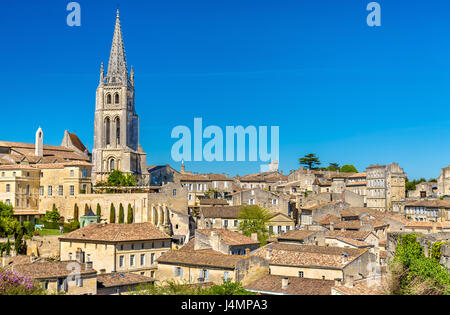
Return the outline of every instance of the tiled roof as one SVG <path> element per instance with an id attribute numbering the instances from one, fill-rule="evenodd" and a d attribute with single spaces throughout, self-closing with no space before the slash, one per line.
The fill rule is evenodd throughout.
<path id="1" fill-rule="evenodd" d="M 291 230 L 293 231 L 289 231 L 286 233 L 277 237 L 279 241 L 280 240 L 303 240 L 317 233 L 317 231 L 297 230 Z"/>
<path id="2" fill-rule="evenodd" d="M 84 269 L 86 268 L 84 263 L 81 264 L 75 261 L 53 261 L 49 262 L 39 262 L 24 264 L 15 264 L 10 267 L 9 268 L 15 272 L 29 277 L 33 279 L 46 279 L 60 277 L 66 277 L 70 275 L 75 269 L 81 273 L 82 275 L 87 274 L 95 274 L 98 272 L 92 269 L 87 271 Z M 78 269 L 77 264 L 79 267 Z"/>
<path id="3" fill-rule="evenodd" d="M 102 223 L 90 224 L 85 227 L 72 232 L 59 238 L 61 240 L 79 240 L 92 241 L 111 242 L 134 241 L 154 240 L 161 239 L 170 239 L 170 236 L 162 232 L 150 223 L 146 222 L 144 223 L 122 224 L 106 224 Z"/>
<path id="4" fill-rule="evenodd" d="M 341 237 L 337 236 L 330 236 L 328 235 L 324 238 L 335 239 L 353 246 L 355 247 L 362 248 L 372 247 L 374 245 L 371 245 L 365 242 L 350 238 Z"/>
<path id="5" fill-rule="evenodd" d="M 450 200 L 424 200 L 420 201 L 410 202 L 406 203 L 405 207 L 419 207 L 438 208 L 450 208 Z"/>
<path id="6" fill-rule="evenodd" d="M 271 264 L 294 266 L 298 266 L 330 268 L 342 268 L 367 251 L 363 249 L 344 248 L 324 246 L 304 245 L 300 245 L 277 243 L 271 243 L 263 247 L 254 251 L 252 255 L 258 256 L 269 260 Z M 347 254 L 347 259 L 344 263 L 343 258 L 344 254 Z M 271 251 L 268 257 L 268 251 Z"/>
<path id="7" fill-rule="evenodd" d="M 218 253 L 199 251 L 175 250 L 169 250 L 157 259 L 157 263 L 169 264 L 202 266 L 222 268 L 231 269 L 235 269 L 237 262 L 238 262 L 245 258 L 245 256 L 233 255 L 229 255 Z"/>
<path id="8" fill-rule="evenodd" d="M 359 178 L 366 177 L 366 172 L 361 172 L 363 173 L 356 173 L 348 177 L 351 178 Z"/>
<path id="9" fill-rule="evenodd" d="M 334 280 L 311 279 L 295 277 L 288 277 L 288 285 L 286 289 L 282 289 L 282 280 L 285 276 L 270 275 L 266 275 L 261 278 L 243 287 L 248 290 L 252 290 L 260 292 L 281 294 L 294 295 L 331 295 L 331 289 L 334 285 Z"/>
<path id="10" fill-rule="evenodd" d="M 212 207 L 204 207 L 200 210 L 202 214 L 205 218 L 217 218 L 232 219 L 236 219 L 239 217 L 241 206 L 216 206 Z"/>
<path id="11" fill-rule="evenodd" d="M 77 148 L 82 152 L 88 151 L 84 145 L 81 141 L 76 134 L 72 133 L 68 133 L 71 141 L 73 145 Z"/>
<path id="12" fill-rule="evenodd" d="M 142 275 L 129 272 L 120 273 L 117 272 L 113 273 L 97 274 L 97 282 L 99 288 L 104 288 L 120 286 L 133 285 L 144 283 L 152 283 L 156 280 L 154 278 L 148 277 Z"/>
<path id="13" fill-rule="evenodd" d="M 241 245 L 255 244 L 259 244 L 259 242 L 239 233 L 235 232 L 225 229 L 197 229 L 196 232 L 206 235 L 211 236 L 212 233 L 214 233 L 221 236 L 221 241 L 222 241 L 227 244 L 232 246 Z"/>
<path id="14" fill-rule="evenodd" d="M 349 238 L 357 240 L 364 240 L 373 232 L 369 231 L 342 231 L 337 230 L 333 231 L 329 231 L 327 234 L 327 236 L 332 237 L 340 237 Z"/>
<path id="15" fill-rule="evenodd" d="M 220 174 L 208 173 L 210 174 L 198 174 L 196 175 L 185 173 L 180 176 L 181 181 L 232 181 L 232 179 L 224 175 Z"/>
<path id="16" fill-rule="evenodd" d="M 438 222 L 432 223 L 434 222 L 418 221 L 411 221 L 404 226 L 407 227 L 417 227 L 432 228 L 434 223 L 435 225 L 436 223 L 436 228 L 441 229 L 450 229 L 450 222 Z"/>
<path id="17" fill-rule="evenodd" d="M 200 201 L 200 205 L 228 205 L 228 202 L 226 200 L 220 199 L 201 199 Z"/>
<path id="18" fill-rule="evenodd" d="M 387 293 L 383 288 L 381 283 L 383 280 L 379 278 L 377 279 L 370 279 L 358 280 L 354 282 L 353 287 L 349 287 L 342 285 L 335 286 L 332 288 L 343 294 L 348 295 L 383 295 Z"/>

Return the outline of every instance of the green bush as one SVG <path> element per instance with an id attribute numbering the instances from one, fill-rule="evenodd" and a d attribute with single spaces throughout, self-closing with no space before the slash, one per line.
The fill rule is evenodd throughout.
<path id="1" fill-rule="evenodd" d="M 59 228 L 62 224 L 63 223 L 53 222 L 44 221 L 43 224 L 44 224 L 44 228 L 47 229 L 59 229 Z"/>
<path id="2" fill-rule="evenodd" d="M 25 234 L 32 235 L 35 230 L 35 225 L 32 223 L 34 222 L 26 221 L 23 224 L 23 226 L 26 232 L 27 233 Z"/>
<path id="3" fill-rule="evenodd" d="M 63 228 L 63 232 L 65 233 L 69 233 L 76 230 L 80 228 L 80 223 L 78 221 L 74 221 L 70 223 L 64 223 Z"/>

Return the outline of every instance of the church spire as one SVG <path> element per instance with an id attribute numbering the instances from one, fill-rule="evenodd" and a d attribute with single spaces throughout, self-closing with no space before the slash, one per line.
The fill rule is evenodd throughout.
<path id="1" fill-rule="evenodd" d="M 117 10 L 117 14 L 114 34 L 111 49 L 107 75 L 109 83 L 118 83 L 127 84 L 128 75 L 127 68 L 126 57 L 122 34 L 121 26 L 120 21 L 119 10 Z"/>

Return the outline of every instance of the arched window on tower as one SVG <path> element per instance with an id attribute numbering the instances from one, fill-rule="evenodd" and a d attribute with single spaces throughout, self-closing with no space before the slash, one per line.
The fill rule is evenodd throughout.
<path id="1" fill-rule="evenodd" d="M 111 94 L 107 94 L 106 98 L 107 102 L 105 103 L 110 104 L 112 103 L 112 98 Z"/>
<path id="2" fill-rule="evenodd" d="M 110 127 L 110 119 L 107 117 L 105 120 L 105 144 L 108 145 L 110 144 L 110 134 L 111 136 Z"/>
<path id="3" fill-rule="evenodd" d="M 115 121 L 116 129 L 116 144 L 119 145 L 120 145 L 120 118 L 117 117 Z"/>
<path id="4" fill-rule="evenodd" d="M 115 96 L 115 104 L 119 104 L 120 99 L 119 98 L 119 94 L 116 93 Z"/>
<path id="5" fill-rule="evenodd" d="M 110 171 L 114 171 L 115 169 L 115 161 L 116 160 L 112 159 L 110 161 Z"/>

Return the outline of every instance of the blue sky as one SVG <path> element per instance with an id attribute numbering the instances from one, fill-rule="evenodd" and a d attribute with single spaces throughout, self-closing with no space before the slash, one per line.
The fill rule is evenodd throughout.
<path id="1" fill-rule="evenodd" d="M 378 1 L 382 9 L 382 27 L 368 28 L 366 21 L 368 0 L 226 0 L 189 0 L 146 1 L 128 0 L 119 2 L 128 64 L 136 69 L 136 107 L 140 120 L 140 142 L 147 153 L 149 165 L 166 164 L 179 168 L 179 163 L 173 162 L 170 155 L 172 145 L 171 130 L 178 125 L 193 127 L 194 117 L 202 117 L 204 126 L 215 125 L 224 128 L 228 125 L 280 126 L 280 170 L 298 169 L 298 157 L 315 152 L 324 163 L 353 164 L 362 172 L 369 164 L 399 162 L 410 178 L 437 177 L 441 169 L 449 164 L 450 146 L 450 35 L 450 3 L 446 1 Z M 29 1 L 1 1 L 0 18 L 2 74 L 0 78 L 1 109 L 0 140 L 33 142 L 36 129 L 41 126 L 45 132 L 45 144 L 59 144 L 66 129 L 77 134 L 92 151 L 95 96 L 101 62 L 108 63 L 118 1 L 92 0 L 80 1 L 82 12 L 81 28 L 66 26 L 67 0 Z M 228 162 L 212 163 L 190 162 L 185 165 L 189 171 L 247 174 L 259 171 L 259 163 Z"/>

